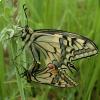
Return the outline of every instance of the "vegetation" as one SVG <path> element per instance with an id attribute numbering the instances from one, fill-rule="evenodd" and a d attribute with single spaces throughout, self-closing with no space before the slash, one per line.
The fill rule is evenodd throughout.
<path id="1" fill-rule="evenodd" d="M 66 30 L 66 31 L 80 34 L 89 38 L 95 42 L 99 50 L 100 46 L 100 4 L 99 0 L 0 0 L 0 100 L 100 100 L 100 63 L 100 59 L 99 54 L 90 58 L 88 58 L 76 61 L 75 64 L 79 70 L 79 71 L 76 76 L 77 76 L 79 83 L 80 84 L 76 87 L 72 88 L 63 88 L 65 89 L 44 85 L 34 83 L 30 85 L 25 80 L 20 78 L 17 72 L 16 65 L 14 65 L 12 59 L 17 54 L 15 53 L 19 50 L 16 48 L 20 48 L 22 44 L 20 41 L 21 40 L 15 41 L 15 39 L 6 39 L 10 36 L 7 35 L 9 32 L 12 36 L 15 31 L 13 27 L 14 27 L 18 25 L 25 26 L 26 19 L 22 8 L 23 4 L 26 4 L 28 9 L 28 18 L 30 27 L 34 29 L 39 29 L 43 28 L 56 29 Z M 22 55 L 17 60 L 18 64 L 27 65 L 23 62 L 28 58 L 24 50 Z"/>

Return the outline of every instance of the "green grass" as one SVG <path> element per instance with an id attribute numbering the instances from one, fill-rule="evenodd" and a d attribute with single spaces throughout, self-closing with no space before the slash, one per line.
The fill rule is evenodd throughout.
<path id="1" fill-rule="evenodd" d="M 35 100 L 99 100 L 100 98 L 100 78 L 99 80 L 100 74 L 100 56 L 99 54 L 90 58 L 87 58 L 82 60 L 78 60 L 76 64 L 76 65 L 79 69 L 78 77 L 79 83 L 80 83 L 78 87 L 61 89 L 45 85 L 38 84 L 34 83 L 32 85 L 26 84 L 26 81 L 25 81 L 19 77 L 18 73 L 17 73 L 15 65 L 11 63 L 11 59 L 16 55 L 17 48 L 21 48 L 21 43 L 19 39 L 15 44 L 15 40 L 9 40 L 5 42 L 3 41 L 7 38 L 6 32 L 8 28 L 12 29 L 13 31 L 12 25 L 20 25 L 25 26 L 25 22 L 26 20 L 24 15 L 23 8 L 22 9 L 23 4 L 26 4 L 29 13 L 28 14 L 29 24 L 33 29 L 48 28 L 53 29 L 51 28 L 65 30 L 69 32 L 72 32 L 80 34 L 89 38 L 95 42 L 99 50 L 100 46 L 100 4 L 99 0 L 19 0 L 18 4 L 16 7 L 16 3 L 11 0 L 1 0 L 0 3 L 0 56 L 0 100 L 21 100 L 32 100 L 32 98 L 35 98 Z M 23 65 L 25 66 L 27 65 L 21 61 L 26 61 L 27 58 L 25 52 L 17 60 L 18 63 Z M 17 0 L 12 0 L 15 1 Z"/>

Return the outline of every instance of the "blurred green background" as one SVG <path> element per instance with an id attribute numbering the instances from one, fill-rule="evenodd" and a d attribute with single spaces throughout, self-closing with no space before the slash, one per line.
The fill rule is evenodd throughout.
<path id="1" fill-rule="evenodd" d="M 100 1 L 98 0 L 0 0 L 0 100 L 100 100 L 100 59 L 99 54 L 90 58 L 83 59 L 76 62 L 76 65 L 79 70 L 78 76 L 79 86 L 72 88 L 65 88 L 63 89 L 50 86 L 33 83 L 32 85 L 28 84 L 21 79 L 19 77 L 15 69 L 16 69 L 14 65 L 10 63 L 12 58 L 16 53 L 17 44 L 12 39 L 10 42 L 4 41 L 6 38 L 6 32 L 8 31 L 13 33 L 12 25 L 18 25 L 25 26 L 25 21 L 26 21 L 22 6 L 26 3 L 28 10 L 29 24 L 31 28 L 36 29 L 44 28 L 57 29 L 65 30 L 65 31 L 77 33 L 87 37 L 94 41 L 98 48 L 99 50 L 100 46 Z M 19 60 L 22 59 L 27 59 L 25 52 L 18 61 L 18 62 L 22 64 L 23 63 Z M 20 41 L 17 45 L 21 45 Z"/>

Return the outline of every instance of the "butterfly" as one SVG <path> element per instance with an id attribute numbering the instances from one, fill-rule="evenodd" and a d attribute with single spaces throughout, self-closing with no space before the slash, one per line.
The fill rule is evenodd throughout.
<path id="1" fill-rule="evenodd" d="M 22 76 L 20 77 L 25 77 L 28 83 L 35 82 L 43 84 L 46 84 L 51 85 L 57 87 L 73 87 L 79 85 L 74 81 L 66 74 L 58 69 L 58 67 L 51 63 L 50 63 L 46 66 L 48 67 L 42 68 L 44 67 L 40 67 L 40 64 L 36 64 L 34 67 L 33 64 L 29 70 L 24 69 L 26 70 L 24 72 L 20 74 Z"/>
<path id="2" fill-rule="evenodd" d="M 29 27 L 28 23 L 28 19 L 27 17 L 25 5 L 23 7 L 27 21 L 27 23 L 25 27 L 21 28 L 21 38 L 24 43 L 22 52 L 25 47 L 28 47 L 31 52 L 32 56 L 32 59 L 33 57 L 34 61 L 39 62 L 43 65 L 42 63 L 44 59 L 45 65 L 49 64 L 47 63 L 52 63 L 50 62 L 55 61 L 61 64 L 57 64 L 57 65 L 61 65 L 63 64 L 69 67 L 71 67 L 75 69 L 74 64 L 73 66 L 72 61 L 74 61 L 78 59 L 89 57 L 98 53 L 98 51 L 97 47 L 94 42 L 87 38 L 83 36 L 73 33 L 69 33 L 65 31 L 53 29 L 45 29 L 33 30 Z"/>

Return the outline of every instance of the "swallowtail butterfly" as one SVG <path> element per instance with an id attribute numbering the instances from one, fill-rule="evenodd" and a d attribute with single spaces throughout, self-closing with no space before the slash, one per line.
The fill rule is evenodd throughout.
<path id="1" fill-rule="evenodd" d="M 63 70 L 59 70 L 58 67 L 51 63 L 50 63 L 46 66 L 48 67 L 43 68 L 45 67 L 40 67 L 39 63 L 38 65 L 37 63 L 36 66 L 33 66 L 33 64 L 29 70 L 27 70 L 25 69 L 24 73 L 21 73 L 21 77 L 25 77 L 27 81 L 27 82 L 31 83 L 32 82 L 37 82 L 38 83 L 52 85 L 58 87 L 72 87 L 77 86 L 77 83 L 71 79 L 68 75 L 63 72 L 61 71 Z"/>
<path id="2" fill-rule="evenodd" d="M 29 27 L 28 22 L 26 11 L 25 5 L 23 6 L 25 14 L 27 21 L 27 25 L 23 28 L 21 28 L 21 33 L 22 31 L 21 38 L 23 42 L 24 40 L 24 44 L 23 48 L 27 47 L 25 46 L 29 47 L 30 50 L 32 54 L 34 61 L 42 63 L 41 59 L 43 60 L 44 58 L 46 65 L 49 63 L 50 63 L 55 60 L 56 61 L 59 63 L 64 64 L 69 67 L 71 67 L 75 68 L 73 64 L 72 65 L 72 61 L 76 61 L 75 60 L 91 56 L 97 54 L 98 50 L 94 42 L 93 42 L 89 39 L 83 36 L 77 34 L 71 33 L 66 32 L 66 31 L 51 29 L 45 29 L 33 30 Z"/>

